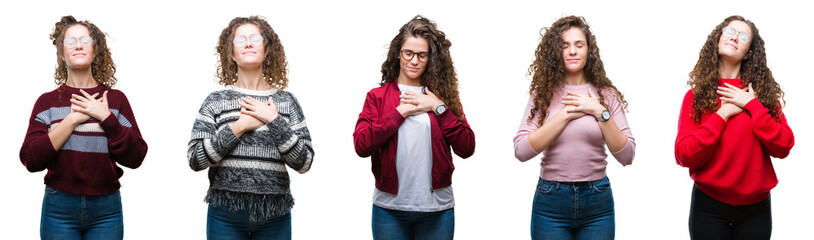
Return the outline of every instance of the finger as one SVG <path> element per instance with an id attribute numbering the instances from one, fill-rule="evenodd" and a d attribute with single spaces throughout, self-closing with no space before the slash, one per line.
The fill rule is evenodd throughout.
<path id="1" fill-rule="evenodd" d="M 733 97 L 734 95 L 734 93 L 728 91 L 722 90 L 718 90 L 717 93 L 723 96 L 729 97 Z"/>
<path id="2" fill-rule="evenodd" d="M 96 99 L 96 98 L 99 94 L 100 93 L 95 93 L 91 95 L 91 99 Z"/>
<path id="3" fill-rule="evenodd" d="M 90 101 L 88 99 L 82 96 L 76 94 L 72 94 L 72 99 L 75 99 L 82 102 L 85 102 Z"/>
<path id="4" fill-rule="evenodd" d="M 568 95 L 570 95 L 579 97 L 583 97 L 586 96 L 575 92 L 568 91 Z"/>
<path id="5" fill-rule="evenodd" d="M 425 88 L 425 92 L 427 95 L 436 96 L 429 88 L 425 87 L 424 90 Z"/>
<path id="6" fill-rule="evenodd" d="M 589 98 L 593 98 L 592 92 L 589 90 L 588 92 L 588 96 Z"/>
<path id="7" fill-rule="evenodd" d="M 568 105 L 577 107 L 579 106 L 579 102 L 577 101 L 568 100 L 560 102 L 565 105 Z"/>
<path id="8" fill-rule="evenodd" d="M 81 92 L 83 96 L 88 99 L 95 99 L 92 96 L 82 89 L 80 89 L 80 94 Z"/>
<path id="9" fill-rule="evenodd" d="M 102 99 L 101 97 L 102 102 L 107 103 L 108 99 L 107 97 L 108 91 L 104 91 L 103 95 L 102 93 Z"/>
<path id="10" fill-rule="evenodd" d="M 402 100 L 401 102 L 405 104 L 418 105 L 418 101 L 416 100 Z"/>
<path id="11" fill-rule="evenodd" d="M 579 100 L 579 97 L 573 96 L 567 96 L 562 98 L 565 100 L 572 100 L 574 101 Z"/>
<path id="12" fill-rule="evenodd" d="M 80 108 L 84 108 L 83 109 L 87 107 L 87 103 L 80 101 L 76 99 L 70 99 L 70 102 L 74 105 Z"/>
<path id="13" fill-rule="evenodd" d="M 754 89 L 752 87 L 752 83 L 749 83 L 748 86 L 748 92 L 753 93 L 754 91 Z"/>
<path id="14" fill-rule="evenodd" d="M 247 111 L 255 111 L 255 106 L 245 102 L 241 102 L 243 103 L 240 103 L 241 107 L 243 107 L 242 111 L 246 110 Z"/>

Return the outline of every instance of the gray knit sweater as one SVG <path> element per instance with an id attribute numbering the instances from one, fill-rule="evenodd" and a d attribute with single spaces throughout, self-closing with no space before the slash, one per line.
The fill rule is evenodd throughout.
<path id="1" fill-rule="evenodd" d="M 293 207 L 294 201 L 289 188 L 290 181 L 286 165 L 300 173 L 309 171 L 313 157 L 310 134 L 306 126 L 305 119 L 297 99 L 289 92 L 276 90 L 256 91 L 233 87 L 228 89 L 217 91 L 210 94 L 203 103 L 193 126 L 187 154 L 190 166 L 195 172 L 209 168 L 210 187 L 204 201 L 215 206 L 225 206 L 232 210 L 249 210 L 251 221 L 264 222 L 269 217 L 286 213 Z M 240 98 L 249 96 L 263 102 L 267 102 L 270 96 L 280 115 L 272 121 L 253 131 L 249 131 L 237 138 L 229 126 L 240 117 Z"/>

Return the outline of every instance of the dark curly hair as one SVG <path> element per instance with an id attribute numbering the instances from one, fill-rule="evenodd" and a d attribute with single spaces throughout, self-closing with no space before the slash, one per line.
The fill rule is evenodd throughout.
<path id="1" fill-rule="evenodd" d="M 622 94 L 607 77 L 599 53 L 595 38 L 583 17 L 573 16 L 567 16 L 555 21 L 550 27 L 541 29 L 542 39 L 535 52 L 535 59 L 529 68 L 529 73 L 532 77 L 529 94 L 534 95 L 534 106 L 531 111 L 528 121 L 530 121 L 539 113 L 539 124 L 542 125 L 547 115 L 552 96 L 564 84 L 565 68 L 562 46 L 563 46 L 562 33 L 572 28 L 578 28 L 585 34 L 588 48 L 587 59 L 583 72 L 587 82 L 592 83 L 598 90 L 613 90 L 626 111 L 628 104 Z M 598 97 L 601 104 L 607 108 L 604 101 L 605 95 L 602 91 L 598 91 Z"/>
<path id="2" fill-rule="evenodd" d="M 112 59 L 110 51 L 106 43 L 106 34 L 100 30 L 97 26 L 87 20 L 81 21 L 77 21 L 74 17 L 70 16 L 63 16 L 60 21 L 56 23 L 52 33 L 51 32 L 50 37 L 57 50 L 57 64 L 54 76 L 55 82 L 58 86 L 63 84 L 67 81 L 68 75 L 67 63 L 63 58 L 64 52 L 63 47 L 63 43 L 65 36 L 65 31 L 69 28 L 76 25 L 84 26 L 89 32 L 90 36 L 93 40 L 92 48 L 94 51 L 93 60 L 91 64 L 92 76 L 97 83 L 105 86 L 110 89 L 116 84 L 117 80 L 114 75 L 116 71 L 116 67 Z"/>
<path id="3" fill-rule="evenodd" d="M 234 32 L 239 27 L 246 24 L 254 24 L 259 28 L 264 39 L 264 48 L 265 56 L 262 64 L 263 78 L 272 86 L 281 90 L 286 88 L 288 83 L 287 74 L 287 63 L 283 47 L 277 34 L 263 17 L 257 16 L 252 16 L 248 17 L 235 17 L 220 34 L 216 51 L 219 56 L 220 61 L 217 71 L 216 77 L 220 79 L 219 83 L 226 86 L 233 85 L 237 80 L 237 74 L 238 68 L 237 64 L 232 58 L 234 46 L 233 45 Z"/>
<path id="4" fill-rule="evenodd" d="M 693 90 L 694 95 L 692 116 L 696 122 L 700 123 L 702 114 L 717 111 L 719 103 L 716 91 L 720 80 L 719 69 L 721 62 L 718 51 L 718 44 L 723 28 L 733 21 L 743 21 L 751 28 L 752 34 L 749 50 L 741 61 L 739 76 L 742 80 L 740 88 L 745 88 L 751 82 L 757 99 L 769 109 L 769 114 L 779 122 L 782 107 L 785 103 L 784 94 L 779 85 L 774 79 L 770 70 L 767 66 L 766 54 L 763 40 L 753 22 L 747 20 L 741 16 L 734 15 L 727 18 L 712 30 L 699 54 L 699 58 L 694 68 L 690 73 L 687 83 Z"/>
<path id="5" fill-rule="evenodd" d="M 427 62 L 426 71 L 421 75 L 420 80 L 421 85 L 425 86 L 432 91 L 445 103 L 455 116 L 462 120 L 465 117 L 462 110 L 458 90 L 458 81 L 449 49 L 451 44 L 443 32 L 439 30 L 434 22 L 420 15 L 417 15 L 401 27 L 398 34 L 391 41 L 386 60 L 382 65 L 381 73 L 382 73 L 381 85 L 397 80 L 400 70 L 400 60 L 399 55 L 402 46 L 407 37 L 420 37 L 426 40 L 429 46 L 429 57 Z"/>

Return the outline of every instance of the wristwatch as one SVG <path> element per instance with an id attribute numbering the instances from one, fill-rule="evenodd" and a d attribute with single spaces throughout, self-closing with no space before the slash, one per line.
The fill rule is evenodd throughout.
<path id="1" fill-rule="evenodd" d="M 603 110 L 603 111 L 600 116 L 600 117 L 595 118 L 598 120 L 596 121 L 603 122 L 608 121 L 610 118 L 610 114 L 608 110 Z"/>
<path id="2" fill-rule="evenodd" d="M 443 113 L 447 110 L 447 106 L 444 104 L 440 104 L 435 108 L 434 113 L 437 115 L 439 115 Z"/>

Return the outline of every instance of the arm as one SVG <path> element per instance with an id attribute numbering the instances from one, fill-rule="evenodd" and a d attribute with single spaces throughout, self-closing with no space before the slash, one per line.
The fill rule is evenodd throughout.
<path id="1" fill-rule="evenodd" d="M 762 105 L 758 99 L 754 99 L 745 105 L 745 109 L 752 115 L 751 122 L 752 130 L 758 138 L 768 150 L 770 155 L 777 158 L 785 158 L 789 153 L 794 144 L 794 138 L 793 133 L 788 125 L 785 115 L 781 113 L 779 122 L 774 119 L 769 113 L 767 108 Z"/>
<path id="2" fill-rule="evenodd" d="M 218 100 L 211 95 L 204 102 L 201 107 L 194 123 L 188 147 L 187 157 L 189 161 L 190 168 L 195 171 L 199 171 L 207 168 L 219 162 L 238 145 L 239 139 L 232 130 L 230 126 L 226 126 L 218 131 L 213 112 L 210 108 L 209 104 Z"/>
<path id="3" fill-rule="evenodd" d="M 608 97 L 610 103 L 606 104 L 610 107 L 611 117 L 608 121 L 598 123 L 608 147 L 615 159 L 624 166 L 631 164 L 634 158 L 636 145 L 632 133 L 625 116 L 621 102 L 614 97 Z"/>
<path id="4" fill-rule="evenodd" d="M 278 116 L 266 124 L 270 131 L 262 132 L 255 132 L 258 134 L 268 134 L 270 138 L 274 139 L 277 148 L 286 164 L 301 174 L 309 170 L 312 163 L 314 153 L 311 144 L 311 140 L 310 133 L 306 125 L 305 117 L 298 101 L 293 95 L 289 93 L 290 101 L 288 112 L 289 114 L 288 120 Z"/>
<path id="5" fill-rule="evenodd" d="M 539 114 L 533 120 L 528 120 L 534 105 L 534 95 L 530 97 L 522 119 L 521 124 L 514 140 L 515 146 L 515 157 L 521 161 L 527 161 L 540 153 L 548 147 L 560 134 L 570 120 L 583 116 L 584 114 L 580 112 L 576 112 L 568 113 L 567 110 L 573 107 L 566 107 L 553 116 L 541 126 L 539 124 Z"/>
<path id="6" fill-rule="evenodd" d="M 142 163 L 146 155 L 148 148 L 147 144 L 143 139 L 139 129 L 131 107 L 125 95 L 120 92 L 116 92 L 117 98 L 120 94 L 121 104 L 117 114 L 108 111 L 108 115 L 100 124 L 108 140 L 108 148 L 112 159 L 124 166 L 134 169 L 139 167 Z M 102 95 L 106 102 L 106 95 Z"/>
<path id="7" fill-rule="evenodd" d="M 465 118 L 461 120 L 450 111 L 445 111 L 441 114 L 436 116 L 436 120 L 438 123 L 441 130 L 442 130 L 445 141 L 451 146 L 456 155 L 460 156 L 462 158 L 470 157 L 474 153 L 475 147 L 475 135 Z M 462 113 L 463 115 L 463 107 L 461 106 Z"/>
<path id="8" fill-rule="evenodd" d="M 718 113 L 713 114 L 700 124 L 695 121 L 692 116 L 694 99 L 692 89 L 686 94 L 682 104 L 678 124 L 678 131 L 675 143 L 674 151 L 677 164 L 684 167 L 694 168 L 702 165 L 709 155 L 717 149 L 717 144 L 720 137 L 726 126 L 726 121 L 724 117 L 728 118 L 731 114 L 722 106 Z"/>
<path id="9" fill-rule="evenodd" d="M 359 115 L 353 135 L 355 150 L 360 157 L 366 157 L 370 156 L 375 152 L 392 136 L 397 133 L 399 127 L 403 122 L 405 118 L 397 109 L 383 110 L 381 117 L 379 114 L 380 102 L 377 102 L 372 90 L 367 95 L 362 111 Z"/>
<path id="10" fill-rule="evenodd" d="M 46 166 L 56 159 L 58 155 L 57 148 L 52 142 L 49 135 L 48 128 L 46 124 L 50 123 L 50 119 L 45 119 L 41 118 L 36 114 L 48 108 L 43 102 L 42 97 L 40 97 L 35 105 L 30 118 L 28 129 L 19 154 L 20 160 L 29 172 L 37 172 L 46 169 Z M 72 131 L 72 129 L 66 123 L 65 127 Z M 68 140 L 66 136 L 62 143 Z"/>

